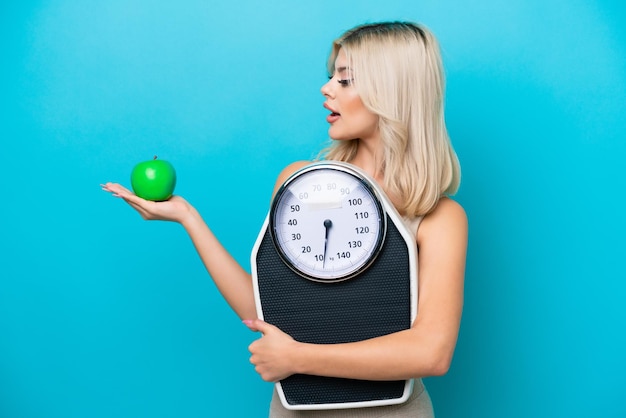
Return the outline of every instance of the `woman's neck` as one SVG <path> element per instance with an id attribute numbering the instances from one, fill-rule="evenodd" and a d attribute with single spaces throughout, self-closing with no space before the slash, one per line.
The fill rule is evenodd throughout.
<path id="1" fill-rule="evenodd" d="M 381 185 L 384 178 L 382 159 L 382 153 L 378 145 L 379 141 L 368 141 L 360 139 L 359 138 L 357 152 L 350 162 L 351 164 L 356 165 L 377 181 Z"/>

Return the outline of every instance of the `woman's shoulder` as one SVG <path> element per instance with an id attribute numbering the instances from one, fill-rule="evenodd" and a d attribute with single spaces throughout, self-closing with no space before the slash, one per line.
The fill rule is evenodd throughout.
<path id="1" fill-rule="evenodd" d="M 466 216 L 465 211 L 461 204 L 449 197 L 442 197 L 438 202 L 434 209 L 430 213 L 425 216 L 425 219 L 430 217 L 449 216 L 459 216 L 464 217 Z"/>
<path id="2" fill-rule="evenodd" d="M 276 181 L 274 189 L 274 195 L 283 183 L 293 174 L 297 171 L 306 166 L 312 163 L 312 161 L 302 160 L 296 161 L 291 163 L 282 169 Z"/>
<path id="3" fill-rule="evenodd" d="M 279 179 L 285 180 L 294 173 L 300 169 L 308 165 L 312 164 L 312 161 L 304 160 L 299 160 L 301 161 L 296 161 L 291 163 L 285 167 L 284 167 L 279 176 Z"/>
<path id="4" fill-rule="evenodd" d="M 467 214 L 461 204 L 454 200 L 448 197 L 442 197 L 439 201 L 436 207 L 423 218 L 419 231 L 420 235 L 424 237 L 431 234 L 436 235 L 444 233 L 466 233 L 468 226 Z"/>

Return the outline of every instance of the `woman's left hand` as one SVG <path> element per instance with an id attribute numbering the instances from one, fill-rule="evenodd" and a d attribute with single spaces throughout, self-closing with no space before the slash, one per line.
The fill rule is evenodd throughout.
<path id="1" fill-rule="evenodd" d="M 257 331 L 262 333 L 262 337 L 252 343 L 248 348 L 251 353 L 250 362 L 255 365 L 255 369 L 264 381 L 276 382 L 290 376 L 295 373 L 293 358 L 293 354 L 297 348 L 298 342 L 275 326 L 267 323 L 260 319 L 255 319 L 251 320 L 243 320 L 244 324 L 253 331 Z"/>

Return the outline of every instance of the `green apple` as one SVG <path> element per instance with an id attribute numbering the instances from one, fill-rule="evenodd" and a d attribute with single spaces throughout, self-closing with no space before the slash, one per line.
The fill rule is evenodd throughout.
<path id="1" fill-rule="evenodd" d="M 156 156 L 151 160 L 142 162 L 136 165 L 132 171 L 131 176 L 131 185 L 136 195 L 144 199 L 154 201 L 163 201 L 168 199 L 172 196 L 176 183 L 176 175 L 173 165 L 164 160 L 158 160 Z"/>

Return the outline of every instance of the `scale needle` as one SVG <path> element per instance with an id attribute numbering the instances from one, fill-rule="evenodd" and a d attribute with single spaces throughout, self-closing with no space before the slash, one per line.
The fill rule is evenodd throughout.
<path id="1" fill-rule="evenodd" d="M 323 224 L 325 228 L 325 240 L 324 245 L 323 264 L 323 268 L 325 268 L 326 254 L 327 250 L 328 238 L 329 231 L 332 226 L 332 222 L 330 219 L 326 219 Z"/>

